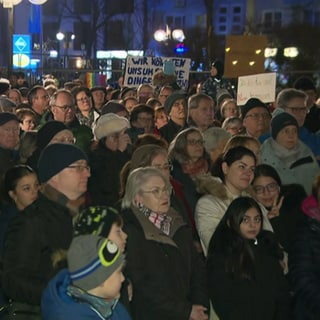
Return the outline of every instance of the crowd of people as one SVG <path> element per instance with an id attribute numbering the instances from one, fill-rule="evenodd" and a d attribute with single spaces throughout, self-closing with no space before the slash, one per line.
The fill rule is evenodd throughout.
<path id="1" fill-rule="evenodd" d="M 241 106 L 237 105 L 235 88 L 223 76 L 223 63 L 214 60 L 209 78 L 192 92 L 185 92 L 174 83 L 160 85 L 142 84 L 138 88 L 101 86 L 89 87 L 79 79 L 60 85 L 49 75 L 41 85 L 28 86 L 24 78 L 15 84 L 4 78 L 0 79 L 0 271 L 0 319 L 55 320 L 63 319 L 164 320 L 253 320 L 320 320 L 320 262 L 318 246 L 320 239 L 320 107 L 317 103 L 317 89 L 311 78 L 305 77 L 298 78 L 292 87 L 279 89 L 275 101 L 263 102 L 257 97 L 250 98 Z"/>

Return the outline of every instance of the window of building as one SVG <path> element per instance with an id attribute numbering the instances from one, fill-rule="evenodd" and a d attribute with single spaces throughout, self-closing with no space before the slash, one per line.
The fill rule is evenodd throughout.
<path id="1" fill-rule="evenodd" d="M 263 25 L 265 30 L 267 31 L 272 29 L 273 28 L 278 27 L 276 28 L 281 27 L 282 23 L 282 13 L 278 11 L 265 11 L 263 15 Z"/>
<path id="2" fill-rule="evenodd" d="M 165 20 L 166 22 L 166 26 L 167 24 L 169 28 L 173 29 L 178 28 L 182 29 L 185 28 L 186 18 L 185 16 L 167 16 Z"/>
<path id="3" fill-rule="evenodd" d="M 175 0 L 175 7 L 178 8 L 185 8 L 186 6 L 186 0 Z"/>
<path id="4" fill-rule="evenodd" d="M 244 11 L 242 6 L 229 4 L 231 5 L 221 5 L 218 10 L 218 18 L 217 16 L 215 28 L 216 29 L 218 34 L 238 34 L 242 32 L 244 24 Z"/>

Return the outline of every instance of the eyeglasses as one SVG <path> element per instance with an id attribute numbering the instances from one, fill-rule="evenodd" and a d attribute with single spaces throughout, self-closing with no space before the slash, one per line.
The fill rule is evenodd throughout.
<path id="1" fill-rule="evenodd" d="M 87 102 L 91 99 L 90 98 L 86 96 L 87 97 L 80 98 L 75 100 L 78 102 L 85 103 L 83 102 Z"/>
<path id="2" fill-rule="evenodd" d="M 188 139 L 187 142 L 188 144 L 194 146 L 196 145 L 203 146 L 205 142 L 203 139 Z"/>
<path id="3" fill-rule="evenodd" d="M 241 223 L 248 224 L 252 223 L 257 224 L 261 223 L 262 219 L 261 216 L 257 216 L 252 219 L 251 217 L 245 215 L 242 220 Z"/>
<path id="4" fill-rule="evenodd" d="M 153 167 L 158 168 L 160 170 L 167 170 L 171 171 L 172 169 L 172 164 L 168 163 L 167 164 L 161 165 L 153 165 Z"/>
<path id="5" fill-rule="evenodd" d="M 285 109 L 289 109 L 292 113 L 297 114 L 305 114 L 309 113 L 310 110 L 306 107 L 285 107 Z"/>
<path id="6" fill-rule="evenodd" d="M 77 171 L 75 172 L 82 173 L 85 171 L 88 171 L 90 174 L 91 169 L 90 166 L 86 165 L 71 165 L 66 168 L 74 169 Z"/>
<path id="7" fill-rule="evenodd" d="M 267 119 L 270 118 L 270 114 L 268 113 L 251 113 L 253 114 L 248 114 L 244 117 L 247 118 L 251 118 L 255 120 L 263 119 Z"/>
<path id="8" fill-rule="evenodd" d="M 62 112 L 66 113 L 68 110 L 73 109 L 73 105 L 69 105 L 61 106 L 55 105 L 53 106 L 59 108 Z"/>
<path id="9" fill-rule="evenodd" d="M 259 185 L 253 186 L 253 188 L 256 194 L 264 194 L 266 190 L 270 193 L 273 192 L 278 191 L 279 189 L 279 185 L 277 183 L 273 182 L 265 186 Z"/>
<path id="10" fill-rule="evenodd" d="M 76 138 L 72 137 L 61 137 L 59 138 L 54 139 L 51 141 L 58 143 L 66 143 L 75 144 L 76 142 Z"/>
<path id="11" fill-rule="evenodd" d="M 166 186 L 162 188 L 160 188 L 158 187 L 148 191 L 143 190 L 140 192 L 145 193 L 149 193 L 153 194 L 154 197 L 158 199 L 161 199 L 163 194 L 170 195 L 172 192 L 172 187 L 168 187 Z"/>

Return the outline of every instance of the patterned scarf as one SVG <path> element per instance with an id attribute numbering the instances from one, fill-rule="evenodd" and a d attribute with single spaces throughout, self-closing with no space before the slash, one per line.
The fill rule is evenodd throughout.
<path id="1" fill-rule="evenodd" d="M 200 159 L 193 163 L 186 163 L 182 164 L 182 166 L 183 172 L 192 176 L 198 175 L 199 174 L 203 174 L 207 173 L 209 168 L 207 159 L 201 158 Z"/>
<path id="2" fill-rule="evenodd" d="M 170 233 L 171 224 L 172 218 L 166 214 L 159 214 L 154 212 L 147 208 L 142 205 L 138 206 L 140 212 L 144 214 L 154 226 L 163 232 L 164 234 L 169 235 Z"/>
<path id="3" fill-rule="evenodd" d="M 80 303 L 85 303 L 89 304 L 91 309 L 92 309 L 96 312 L 104 319 L 109 319 L 112 315 L 118 301 L 118 299 L 113 299 L 110 301 L 91 295 L 85 291 L 75 286 L 71 285 L 70 284 L 67 288 L 67 294 L 73 298 L 76 301 Z"/>

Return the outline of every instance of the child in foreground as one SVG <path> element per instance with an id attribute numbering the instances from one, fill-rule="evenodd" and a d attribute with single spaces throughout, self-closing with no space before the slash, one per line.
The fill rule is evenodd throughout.
<path id="1" fill-rule="evenodd" d="M 121 285 L 124 280 L 122 272 L 125 257 L 119 248 L 115 243 L 108 239 L 94 235 L 82 235 L 74 238 L 67 253 L 68 269 L 61 270 L 49 283 L 43 294 L 41 303 L 42 315 L 44 320 L 81 319 L 94 319 L 127 320 L 131 319 L 125 308 L 119 301 Z"/>

